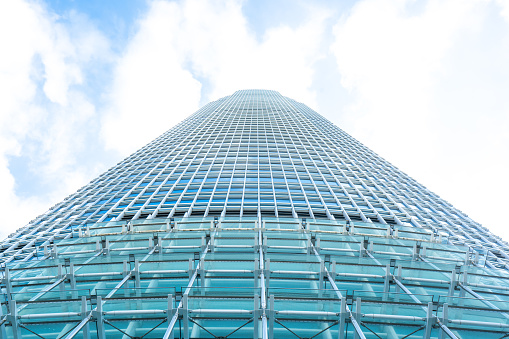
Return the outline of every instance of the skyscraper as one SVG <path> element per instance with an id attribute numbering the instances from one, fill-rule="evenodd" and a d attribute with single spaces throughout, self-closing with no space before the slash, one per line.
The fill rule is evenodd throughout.
<path id="1" fill-rule="evenodd" d="M 244 90 L 210 103 L 4 240 L 1 245 L 2 279 L 1 338 L 401 338 L 470 338 L 481 334 L 487 338 L 507 337 L 509 330 L 509 273 L 507 244 L 309 108 L 272 90 Z"/>

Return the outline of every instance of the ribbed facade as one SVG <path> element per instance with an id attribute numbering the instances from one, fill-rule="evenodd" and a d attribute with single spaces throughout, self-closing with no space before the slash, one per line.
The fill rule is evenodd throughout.
<path id="1" fill-rule="evenodd" d="M 2 242 L 1 249 L 3 299 L 0 338 L 285 338 L 468 338 L 476 336 L 499 338 L 509 332 L 509 301 L 508 244 L 405 174 L 308 107 L 273 91 L 247 89 L 210 103 L 37 218 Z"/>

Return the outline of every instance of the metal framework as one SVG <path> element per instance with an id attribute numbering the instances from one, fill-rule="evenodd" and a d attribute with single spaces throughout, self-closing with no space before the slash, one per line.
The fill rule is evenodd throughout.
<path id="1" fill-rule="evenodd" d="M 246 89 L 209 104 L 1 242 L 2 300 L 0 311 L 0 338 L 369 338 L 468 338 L 481 335 L 485 338 L 509 337 L 509 281 L 507 244 L 303 104 L 271 91 Z"/>

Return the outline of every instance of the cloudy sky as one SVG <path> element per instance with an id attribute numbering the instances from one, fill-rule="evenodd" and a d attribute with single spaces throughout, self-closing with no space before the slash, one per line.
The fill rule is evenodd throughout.
<path id="1" fill-rule="evenodd" d="M 154 1 L 136 0 L 38 1 L 0 0 L 0 208 L 2 237 L 20 227 L 208 102 L 242 89 L 253 88 L 274 89 L 313 108 L 369 147 L 452 204 L 509 241 L 509 218 L 505 217 L 509 203 L 509 0 L 364 0 L 354 1 L 244 0 L 210 0 Z"/>

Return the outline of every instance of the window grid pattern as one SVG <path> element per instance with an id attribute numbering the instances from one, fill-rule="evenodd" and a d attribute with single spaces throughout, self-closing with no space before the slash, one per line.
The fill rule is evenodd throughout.
<path id="1" fill-rule="evenodd" d="M 56 237 L 64 236 L 71 229 L 97 222 L 167 217 L 216 216 L 266 216 L 378 222 L 383 224 L 413 226 L 448 236 L 451 243 L 468 246 L 489 258 L 487 262 L 495 267 L 507 267 L 507 244 L 470 218 L 399 170 L 306 106 L 272 91 L 250 90 L 239 92 L 209 104 L 63 201 L 16 232 L 1 245 L 6 250 L 0 260 L 8 260 L 13 249 L 27 244 L 34 245 L 41 236 Z"/>
<path id="2" fill-rule="evenodd" d="M 244 90 L 210 103 L 7 238 L 1 243 L 2 289 L 5 297 L 0 314 L 0 337 L 98 337 L 176 337 L 188 338 L 209 336 L 238 338 L 335 337 L 410 337 L 449 337 L 467 338 L 480 332 L 499 337 L 509 329 L 506 302 L 509 298 L 507 244 L 303 104 L 268 90 Z"/>

